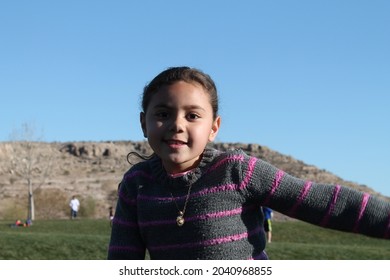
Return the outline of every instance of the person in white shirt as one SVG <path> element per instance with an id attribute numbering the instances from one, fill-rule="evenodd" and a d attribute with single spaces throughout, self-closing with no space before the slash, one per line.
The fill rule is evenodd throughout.
<path id="1" fill-rule="evenodd" d="M 69 205 L 71 209 L 71 219 L 75 219 L 77 216 L 80 205 L 80 203 L 78 199 L 74 196 L 73 196 L 69 204 Z"/>

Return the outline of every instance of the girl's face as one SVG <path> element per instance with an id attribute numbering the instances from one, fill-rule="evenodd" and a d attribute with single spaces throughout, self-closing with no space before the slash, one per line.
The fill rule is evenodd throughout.
<path id="1" fill-rule="evenodd" d="M 144 134 L 153 150 L 162 160 L 163 165 L 168 173 L 180 173 L 195 168 L 201 159 L 201 156 L 208 142 L 213 141 L 216 136 L 220 126 L 220 116 L 213 120 L 213 112 L 208 93 L 204 91 L 203 87 L 195 83 L 189 83 L 180 81 L 171 85 L 161 87 L 159 91 L 155 93 L 151 99 L 145 114 L 141 112 L 141 124 Z"/>

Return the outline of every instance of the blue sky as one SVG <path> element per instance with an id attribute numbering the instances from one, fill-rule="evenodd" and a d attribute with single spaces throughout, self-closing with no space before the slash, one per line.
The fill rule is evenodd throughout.
<path id="1" fill-rule="evenodd" d="M 390 197 L 390 126 L 390 1 L 333 0 L 321 1 L 257 0 L 245 1 L 206 0 L 124 1 L 22 1 L 0 1 L 0 93 L 1 97 L 0 126 L 0 141 L 8 141 L 12 132 L 24 123 L 30 123 L 41 131 L 45 141 L 76 141 L 143 140 L 138 121 L 140 95 L 145 84 L 161 71 L 170 66 L 187 65 L 201 69 L 212 76 L 219 89 L 221 106 L 222 128 L 217 140 L 221 142 L 257 143 L 329 171 L 347 180 L 367 185 Z"/>

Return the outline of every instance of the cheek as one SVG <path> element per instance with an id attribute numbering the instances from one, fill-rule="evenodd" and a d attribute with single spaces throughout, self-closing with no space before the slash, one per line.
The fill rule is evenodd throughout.
<path id="1" fill-rule="evenodd" d="M 156 121 L 152 119 L 147 119 L 146 122 L 146 126 L 148 133 L 155 133 L 163 127 L 163 123 L 158 121 Z"/>
<path id="2" fill-rule="evenodd" d="M 199 128 L 192 130 L 191 134 L 192 138 L 196 138 L 195 139 L 207 141 L 209 138 L 211 130 L 211 128 L 207 127 L 203 127 Z"/>

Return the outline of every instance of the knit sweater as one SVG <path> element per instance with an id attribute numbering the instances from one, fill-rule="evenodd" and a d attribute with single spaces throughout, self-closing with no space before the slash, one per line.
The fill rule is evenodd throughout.
<path id="1" fill-rule="evenodd" d="M 260 206 L 266 206 L 291 217 L 324 227 L 345 231 L 354 232 L 380 238 L 390 238 L 390 203 L 353 189 L 337 185 L 319 184 L 293 177 L 260 159 L 246 155 L 242 150 L 223 152 L 206 148 L 199 166 L 181 177 L 173 178 L 166 173 L 160 160 L 157 156 L 133 166 L 125 175 L 120 185 L 118 201 L 112 228 L 112 233 L 108 253 L 108 259 L 144 259 L 146 249 L 153 259 L 265 259 L 265 235 L 263 227 L 263 216 Z M 191 188 L 184 216 L 185 222 L 180 228 L 175 221 L 179 210 L 183 210 L 189 187 Z"/>

